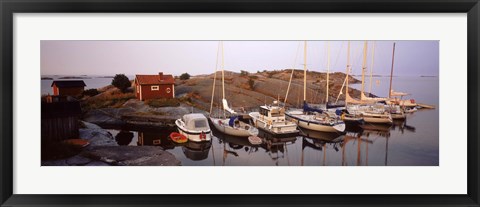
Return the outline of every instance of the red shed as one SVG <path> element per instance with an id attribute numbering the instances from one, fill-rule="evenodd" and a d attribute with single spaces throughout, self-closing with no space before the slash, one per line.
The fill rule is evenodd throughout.
<path id="1" fill-rule="evenodd" d="M 163 98 L 175 98 L 174 82 L 175 83 L 174 79 L 172 75 L 165 75 L 161 72 L 157 75 L 136 75 L 134 83 L 135 85 L 135 91 L 136 97 L 140 100 L 156 99 Z"/>
<path id="2" fill-rule="evenodd" d="M 78 96 L 82 94 L 86 85 L 83 80 L 67 80 L 63 81 L 53 81 L 51 85 L 53 89 L 53 94 L 57 96 Z"/>

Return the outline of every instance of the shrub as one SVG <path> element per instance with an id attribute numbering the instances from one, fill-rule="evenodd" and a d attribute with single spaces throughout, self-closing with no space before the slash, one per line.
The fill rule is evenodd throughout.
<path id="1" fill-rule="evenodd" d="M 123 74 L 116 74 L 112 81 L 112 85 L 116 87 L 122 91 L 124 94 L 127 90 L 131 85 L 131 83 L 127 76 L 126 76 Z"/>
<path id="2" fill-rule="evenodd" d="M 251 90 L 254 90 L 254 86 L 255 82 L 253 78 L 249 78 L 248 83 L 249 86 Z"/>
<path id="3" fill-rule="evenodd" d="M 180 75 L 180 80 L 186 80 L 190 79 L 191 75 L 190 77 L 190 74 L 186 73 L 184 73 Z"/>
<path id="4" fill-rule="evenodd" d="M 88 89 L 84 91 L 83 94 L 85 96 L 89 96 L 91 97 L 99 94 L 99 91 L 96 89 Z"/>
<path id="5" fill-rule="evenodd" d="M 133 98 L 135 98 L 135 94 L 133 93 L 127 93 L 115 92 L 111 93 L 109 92 L 105 92 L 101 94 L 101 95 L 89 98 L 83 102 L 82 103 L 82 109 L 86 110 L 104 108 L 116 108 L 120 107 L 127 101 Z"/>
<path id="6" fill-rule="evenodd" d="M 240 72 L 240 76 L 248 76 L 249 74 L 249 72 L 247 71 L 241 70 Z"/>

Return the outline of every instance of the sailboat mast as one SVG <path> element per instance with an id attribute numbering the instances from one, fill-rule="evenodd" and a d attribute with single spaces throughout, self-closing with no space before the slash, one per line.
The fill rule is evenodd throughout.
<path id="1" fill-rule="evenodd" d="M 373 75 L 373 71 L 374 61 L 375 49 L 376 43 L 374 40 L 373 45 L 372 51 L 371 64 L 370 77 L 369 90 L 369 94 L 371 94 L 372 85 L 373 79 L 372 80 Z"/>
<path id="2" fill-rule="evenodd" d="M 326 85 L 327 85 L 326 88 L 326 99 L 325 103 L 328 104 L 329 92 L 329 79 L 330 63 L 330 46 L 328 41 L 327 44 L 327 70 Z"/>
<path id="3" fill-rule="evenodd" d="M 392 84 L 393 71 L 394 67 L 394 63 L 395 51 L 395 47 L 396 43 L 394 42 L 393 44 L 392 59 L 391 71 L 390 78 L 390 82 L 389 93 L 388 98 L 391 98 Z"/>
<path id="4" fill-rule="evenodd" d="M 307 77 L 306 79 L 307 71 L 307 42 L 305 39 L 304 44 L 304 101 L 306 101 L 306 83 Z"/>
<path id="5" fill-rule="evenodd" d="M 218 45 L 217 46 L 217 48 L 216 63 L 215 70 L 213 83 L 212 92 L 211 102 L 210 111 L 210 117 L 212 114 L 213 105 L 215 90 L 216 79 L 218 67 L 218 59 L 220 48 L 220 41 Z"/>
<path id="6" fill-rule="evenodd" d="M 347 96 L 349 96 L 348 92 L 349 88 L 349 76 L 350 66 L 351 68 L 350 63 L 350 41 L 348 41 L 347 54 L 347 59 L 346 76 L 346 90 L 345 97 L 346 95 L 345 102 L 346 107 L 348 104 L 347 100 Z"/>
<path id="7" fill-rule="evenodd" d="M 222 40 L 221 44 L 222 54 L 221 52 L 222 60 L 221 64 L 222 74 L 222 102 L 223 104 L 223 99 L 225 99 L 225 95 L 224 78 L 224 44 Z M 225 111 L 225 107 L 221 107 L 223 108 L 224 117 L 226 116 L 225 113 L 226 115 Z"/>
<path id="8" fill-rule="evenodd" d="M 364 43 L 363 55 L 362 70 L 362 84 L 361 91 L 362 95 L 364 93 L 365 81 L 365 73 L 367 61 L 367 48 L 368 44 L 366 40 Z"/>

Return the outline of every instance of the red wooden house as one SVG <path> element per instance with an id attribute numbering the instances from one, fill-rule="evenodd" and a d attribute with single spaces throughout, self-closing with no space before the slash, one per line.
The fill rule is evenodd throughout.
<path id="1" fill-rule="evenodd" d="M 161 72 L 157 75 L 136 75 L 134 83 L 135 87 L 135 91 L 136 97 L 140 100 L 156 99 L 163 98 L 175 98 L 174 82 L 175 83 L 174 79 L 172 75 L 165 75 Z"/>

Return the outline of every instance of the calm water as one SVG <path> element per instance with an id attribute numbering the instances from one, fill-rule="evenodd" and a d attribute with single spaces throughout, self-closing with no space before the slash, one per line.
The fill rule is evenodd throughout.
<path id="1" fill-rule="evenodd" d="M 264 139 L 264 145 L 252 146 L 246 138 L 229 137 L 215 131 L 212 142 L 201 144 L 190 142 L 183 144 L 175 144 L 167 137 L 174 129 L 143 130 L 133 129 L 120 130 L 116 129 L 109 129 L 119 145 L 157 145 L 162 147 L 173 154 L 186 166 L 196 165 L 201 166 L 272 166 L 276 165 L 291 166 L 343 166 L 355 166 L 359 165 L 380 166 L 388 165 L 413 166 L 437 166 L 439 162 L 439 151 L 438 92 L 439 84 L 438 77 L 394 77 L 393 84 L 394 90 L 413 94 L 408 99 L 413 98 L 418 102 L 437 106 L 437 109 L 427 110 L 420 110 L 412 114 L 408 114 L 405 122 L 397 122 L 392 126 L 387 126 L 367 124 L 362 127 L 349 128 L 346 134 L 327 134 L 303 130 L 302 136 L 279 139 L 261 135 Z M 374 77 L 372 88 L 372 93 L 382 97 L 388 95 L 389 77 Z M 99 88 L 111 83 L 111 78 L 93 78 L 84 80 L 88 88 Z M 42 94 L 51 93 L 50 85 L 53 80 L 42 80 Z M 350 87 L 360 89 L 361 85 L 357 84 Z M 368 77 L 365 91 L 369 91 Z"/>

